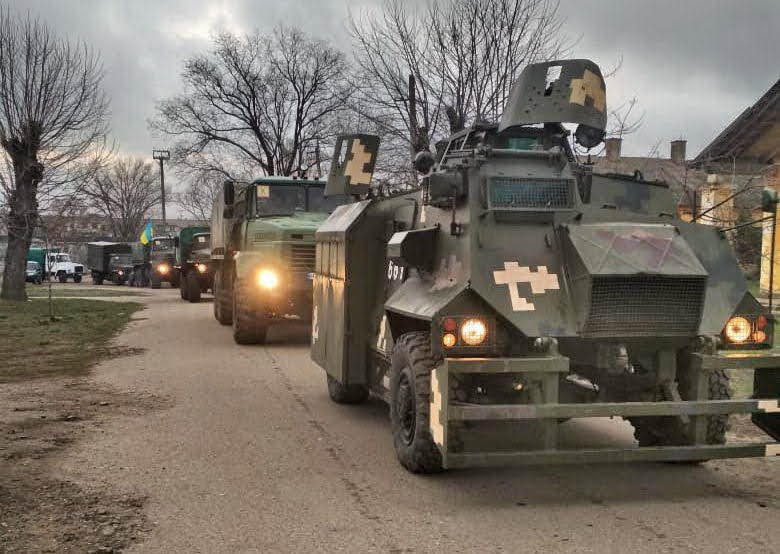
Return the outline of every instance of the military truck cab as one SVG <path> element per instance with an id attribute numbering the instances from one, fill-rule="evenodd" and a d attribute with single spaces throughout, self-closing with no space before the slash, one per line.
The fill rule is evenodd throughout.
<path id="1" fill-rule="evenodd" d="M 250 183 L 225 182 L 222 193 L 215 203 L 211 228 L 212 259 L 215 267 L 215 317 L 221 324 L 232 324 L 235 341 L 240 344 L 264 343 L 268 327 L 285 319 L 311 320 L 311 299 L 315 257 L 314 232 L 335 207 L 343 201 L 343 197 L 324 198 L 324 181 L 265 176 Z"/>
<path id="2" fill-rule="evenodd" d="M 175 235 L 161 235 L 153 237 L 151 241 L 150 264 L 150 278 L 151 288 L 156 289 L 161 288 L 161 283 L 166 282 L 170 283 L 171 287 L 175 288 L 179 286 L 179 273 L 175 268 Z"/>
<path id="3" fill-rule="evenodd" d="M 211 260 L 211 234 L 208 226 L 192 226 L 181 229 L 176 239 L 176 270 L 179 274 L 181 298 L 195 304 L 200 301 L 201 294 L 213 289 L 214 273 L 214 267 Z"/>
<path id="4" fill-rule="evenodd" d="M 777 455 L 780 451 L 780 354 L 772 349 L 774 319 L 751 295 L 727 239 L 717 227 L 680 221 L 669 187 L 630 176 L 598 176 L 576 157 L 565 122 L 577 125 L 573 140 L 589 149 L 603 140 L 606 121 L 605 86 L 598 66 L 584 59 L 529 65 L 518 79 L 500 124 L 476 126 L 452 136 L 440 149 L 437 159 L 427 152 L 417 156 L 416 165 L 424 174 L 420 188 L 404 194 L 374 197 L 364 194 L 377 151 L 365 135 L 344 136 L 338 141 L 328 190 L 355 194 L 356 202 L 339 207 L 318 231 L 311 358 L 326 370 L 328 390 L 334 402 L 361 402 L 372 392 L 389 403 L 393 442 L 400 463 L 412 472 L 433 472 L 448 468 L 509 464 L 668 460 L 699 461 L 715 458 Z M 561 442 L 559 430 L 567 419 L 620 416 L 632 423 L 639 448 L 610 447 L 574 448 Z M 730 413 L 752 413 L 753 421 L 775 441 L 726 445 L 726 424 Z M 755 369 L 754 398 L 731 400 L 725 368 Z"/>

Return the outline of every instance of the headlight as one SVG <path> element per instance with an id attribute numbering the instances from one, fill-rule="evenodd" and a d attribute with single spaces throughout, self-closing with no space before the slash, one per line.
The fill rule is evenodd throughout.
<path id="1" fill-rule="evenodd" d="M 157 266 L 157 269 L 159 273 L 164 274 L 168 273 L 169 269 L 170 269 L 168 265 L 166 264 L 161 264 Z"/>
<path id="2" fill-rule="evenodd" d="M 200 273 L 204 273 L 207 271 L 207 267 L 206 264 L 199 263 L 201 264 L 197 264 L 197 269 Z"/>
<path id="3" fill-rule="evenodd" d="M 121 276 L 125 273 L 121 270 L 119 270 L 118 273 L 119 276 Z"/>
<path id="4" fill-rule="evenodd" d="M 476 346 L 482 344 L 487 337 L 487 325 L 480 319 L 473 318 L 465 321 L 460 328 L 461 338 L 466 345 L 471 346 Z"/>
<path id="5" fill-rule="evenodd" d="M 452 333 L 445 333 L 442 337 L 442 341 L 443 345 L 447 348 L 451 348 L 455 346 L 457 342 L 457 337 Z"/>
<path id="6" fill-rule="evenodd" d="M 747 341 L 751 335 L 752 326 L 750 322 L 747 318 L 741 316 L 731 317 L 725 328 L 725 335 L 728 340 L 734 343 L 742 343 Z"/>
<path id="7" fill-rule="evenodd" d="M 722 332 L 722 336 L 725 342 L 724 347 L 768 347 L 772 345 L 774 329 L 773 322 L 770 318 L 763 314 L 745 314 L 732 316 L 728 321 Z"/>
<path id="8" fill-rule="evenodd" d="M 277 275 L 274 271 L 267 269 L 263 269 L 258 274 L 258 283 L 260 287 L 267 289 L 273 289 L 277 287 L 279 283 L 279 279 Z"/>

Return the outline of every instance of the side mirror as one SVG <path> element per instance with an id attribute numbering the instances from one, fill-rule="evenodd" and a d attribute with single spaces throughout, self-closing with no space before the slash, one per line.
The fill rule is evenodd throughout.
<path id="1" fill-rule="evenodd" d="M 778 203 L 778 194 L 776 190 L 767 187 L 763 189 L 761 201 L 762 212 L 766 212 L 773 213 L 776 211 L 776 207 Z"/>
<path id="2" fill-rule="evenodd" d="M 226 207 L 234 205 L 235 192 L 234 181 L 225 181 L 223 185 L 224 204 Z"/>
<path id="3" fill-rule="evenodd" d="M 422 151 L 417 153 L 414 159 L 413 164 L 416 171 L 421 174 L 428 174 L 436 162 L 436 160 L 432 153 L 428 151 Z"/>

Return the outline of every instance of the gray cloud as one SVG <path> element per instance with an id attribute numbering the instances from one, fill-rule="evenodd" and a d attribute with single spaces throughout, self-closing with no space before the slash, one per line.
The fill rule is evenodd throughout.
<path id="1" fill-rule="evenodd" d="M 689 139 L 689 153 L 695 154 L 743 109 L 754 102 L 778 77 L 780 10 L 777 0 L 712 1 L 704 0 L 673 1 L 561 0 L 561 13 L 567 18 L 566 31 L 579 39 L 573 54 L 595 60 L 604 67 L 623 57 L 623 68 L 608 83 L 609 102 L 614 106 L 636 95 L 647 117 L 640 131 L 626 139 L 625 152 L 643 155 L 660 139 L 662 155 L 668 151 L 668 141 L 681 136 Z M 344 0 L 292 0 L 284 2 L 265 0 L 137 0 L 121 2 L 98 0 L 11 0 L 11 8 L 38 15 L 64 36 L 83 39 L 102 53 L 106 71 L 106 89 L 112 100 L 112 131 L 123 152 L 149 157 L 152 148 L 165 145 L 147 130 L 146 120 L 154 114 L 155 101 L 178 92 L 180 71 L 184 58 L 209 48 L 209 35 L 219 30 L 246 31 L 271 29 L 277 23 L 297 25 L 346 49 L 350 46 L 344 24 L 348 11 L 378 4 L 378 0 L 348 3 Z"/>

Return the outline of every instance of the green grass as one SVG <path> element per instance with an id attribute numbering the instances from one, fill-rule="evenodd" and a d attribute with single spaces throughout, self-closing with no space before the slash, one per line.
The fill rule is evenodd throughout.
<path id="1" fill-rule="evenodd" d="M 48 301 L 35 299 L 27 302 L 16 302 L 0 301 L 0 383 L 5 382 L 58 375 L 76 375 L 85 373 L 93 363 L 119 352 L 108 343 L 128 323 L 135 312 L 143 308 L 142 304 L 131 302 L 109 302 L 97 300 L 59 299 L 54 302 L 55 321 L 50 320 Z"/>
<path id="2" fill-rule="evenodd" d="M 120 290 L 112 288 L 103 288 L 84 284 L 68 285 L 58 284 L 52 286 L 52 296 L 56 298 L 71 297 L 105 297 L 144 296 L 147 294 L 135 288 L 131 287 L 124 287 Z M 48 298 L 48 284 L 36 285 L 28 283 L 26 287 L 26 292 L 29 298 Z"/>

